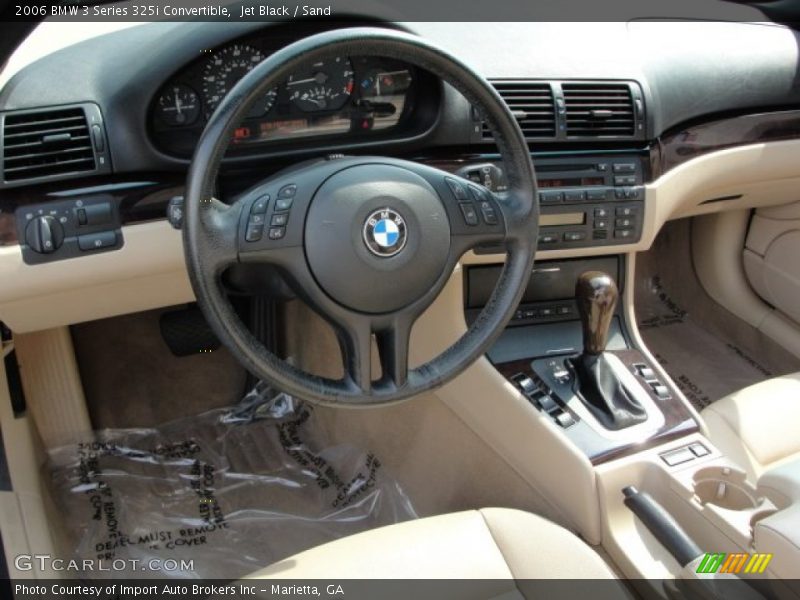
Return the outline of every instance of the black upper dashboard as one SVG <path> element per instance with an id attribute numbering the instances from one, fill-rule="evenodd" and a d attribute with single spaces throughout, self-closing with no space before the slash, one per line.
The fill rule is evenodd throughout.
<path id="1" fill-rule="evenodd" d="M 555 130 L 542 133 L 532 116 L 541 108 L 527 109 L 534 148 L 578 149 L 605 146 L 642 147 L 678 124 L 703 117 L 798 105 L 798 35 L 789 28 L 767 24 L 635 21 L 626 23 L 426 23 L 383 24 L 421 35 L 447 48 L 490 79 L 534 84 L 532 93 L 540 93 L 542 84 L 549 90 Z M 326 28 L 353 24 L 185 23 L 161 22 L 140 25 L 84 41 L 53 53 L 19 71 L 0 92 L 0 112 L 90 103 L 97 106 L 104 124 L 109 166 L 116 174 L 185 169 L 209 111 L 249 64 L 288 43 Z M 376 57 L 342 57 L 334 64 L 311 66 L 269 93 L 243 125 L 228 159 L 228 165 L 333 152 L 424 153 L 443 147 L 482 153 L 490 142 L 464 97 L 422 70 Z M 574 135 L 561 131 L 558 98 L 586 84 L 602 84 L 602 91 L 624 95 L 633 118 L 620 129 Z M 610 127 L 619 115 L 611 114 Z"/>

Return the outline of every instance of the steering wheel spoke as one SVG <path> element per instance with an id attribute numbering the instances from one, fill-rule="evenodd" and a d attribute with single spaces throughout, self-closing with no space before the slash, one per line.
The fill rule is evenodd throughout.
<path id="1" fill-rule="evenodd" d="M 228 267 L 238 261 L 237 230 L 241 212 L 241 208 L 238 204 L 228 205 L 212 197 L 201 201 L 200 209 L 196 216 L 199 226 L 204 233 L 199 250 L 204 256 L 204 269 L 209 276 L 218 277 Z"/>
<path id="2" fill-rule="evenodd" d="M 404 313 L 388 317 L 361 315 L 350 315 L 337 321 L 336 327 L 343 355 L 345 378 L 362 392 L 369 393 L 374 387 L 397 389 L 402 388 L 408 380 L 409 368 L 408 360 L 410 332 L 415 318 Z M 377 357 L 382 375 L 378 378 L 374 368 L 373 351 L 377 345 Z"/>

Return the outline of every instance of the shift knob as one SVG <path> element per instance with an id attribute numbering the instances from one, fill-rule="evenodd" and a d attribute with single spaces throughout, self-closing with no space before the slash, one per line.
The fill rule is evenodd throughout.
<path id="1" fill-rule="evenodd" d="M 587 271 L 580 275 L 576 284 L 575 293 L 578 308 L 582 321 L 584 354 L 597 355 L 602 353 L 606 349 L 611 320 L 618 300 L 618 290 L 612 277 L 606 273 L 599 271 Z"/>

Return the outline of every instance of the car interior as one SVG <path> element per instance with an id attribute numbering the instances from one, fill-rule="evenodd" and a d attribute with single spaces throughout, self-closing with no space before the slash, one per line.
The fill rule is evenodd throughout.
<path id="1" fill-rule="evenodd" d="M 129 569 L 90 574 L 91 561 L 170 559 L 184 565 L 149 577 L 227 579 L 478 579 L 490 582 L 453 597 L 538 597 L 530 582 L 555 579 L 612 580 L 614 594 L 668 598 L 800 597 L 800 98 L 800 34 L 788 23 L 653 19 L 622 22 L 384 22 L 363 15 L 350 21 L 39 23 L 27 30 L 0 73 L 0 319 L 4 360 L 0 364 L 0 532 L 9 578 L 129 577 Z M 78 573 L 22 555 L 85 561 Z M 690 585 L 700 580 L 735 586 L 696 593 Z"/>

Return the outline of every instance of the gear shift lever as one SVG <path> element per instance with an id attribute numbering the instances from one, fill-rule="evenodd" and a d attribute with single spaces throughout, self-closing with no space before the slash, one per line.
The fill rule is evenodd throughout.
<path id="1" fill-rule="evenodd" d="M 608 429 L 619 430 L 647 419 L 646 412 L 634 395 L 623 385 L 615 369 L 614 361 L 619 362 L 616 358 L 605 351 L 608 340 L 610 327 L 618 297 L 617 287 L 610 275 L 599 271 L 589 271 L 580 275 L 575 288 L 576 299 L 582 322 L 584 350 L 582 354 L 569 360 L 575 375 L 575 392 L 599 421 Z"/>
<path id="2" fill-rule="evenodd" d="M 604 352 L 607 344 L 611 320 L 618 300 L 618 290 L 613 280 L 608 274 L 598 271 L 589 271 L 582 274 L 577 281 L 575 293 L 579 312 L 582 320 L 584 354 L 591 355 L 598 355 Z"/>

